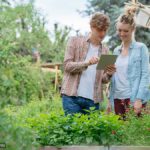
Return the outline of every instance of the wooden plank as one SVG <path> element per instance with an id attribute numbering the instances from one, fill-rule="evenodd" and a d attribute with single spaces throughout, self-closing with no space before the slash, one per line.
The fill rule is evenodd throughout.
<path id="1" fill-rule="evenodd" d="M 150 146 L 112 146 L 111 145 L 110 150 L 150 150 Z"/>
<path id="2" fill-rule="evenodd" d="M 45 63 L 40 65 L 42 66 L 40 67 L 46 68 L 44 67 L 49 68 L 55 68 L 56 65 L 60 67 L 62 64 L 63 63 Z"/>

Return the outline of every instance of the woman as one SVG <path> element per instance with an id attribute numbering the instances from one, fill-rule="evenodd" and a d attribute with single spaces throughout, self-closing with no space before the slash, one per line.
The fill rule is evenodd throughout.
<path id="1" fill-rule="evenodd" d="M 141 108 L 146 106 L 146 102 L 150 99 L 149 78 L 150 75 L 149 70 L 149 58 L 148 49 L 144 43 L 136 42 L 133 38 L 136 26 L 134 16 L 134 9 L 130 9 L 125 12 L 126 13 L 119 17 L 117 21 L 117 31 L 122 43 L 121 45 L 115 48 L 114 53 L 114 54 L 118 55 L 118 57 L 115 64 L 116 68 L 116 71 L 112 78 L 112 80 L 110 88 L 110 101 L 108 105 L 107 109 L 110 110 L 110 104 L 111 102 L 114 106 L 115 113 L 122 116 L 129 110 L 129 106 L 132 105 L 134 109 L 134 112 L 139 116 L 141 112 Z"/>

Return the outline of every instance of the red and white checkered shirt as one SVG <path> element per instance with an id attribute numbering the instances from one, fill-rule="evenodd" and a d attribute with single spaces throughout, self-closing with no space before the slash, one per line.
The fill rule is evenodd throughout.
<path id="1" fill-rule="evenodd" d="M 61 94 L 64 94 L 68 96 L 78 96 L 77 93 L 78 86 L 80 81 L 80 78 L 83 70 L 84 71 L 88 66 L 88 64 L 85 60 L 88 50 L 89 46 L 89 37 L 86 37 L 81 36 L 77 37 L 74 37 L 70 38 L 68 42 L 64 60 L 64 74 L 61 91 Z M 101 102 L 103 100 L 102 87 L 102 83 L 108 83 L 110 79 L 108 75 L 102 70 L 97 70 L 96 73 L 96 77 L 94 87 L 94 92 L 93 99 L 95 103 Z M 108 52 L 108 48 L 104 47 L 104 45 L 100 44 L 101 48 L 99 54 L 107 54 Z"/>

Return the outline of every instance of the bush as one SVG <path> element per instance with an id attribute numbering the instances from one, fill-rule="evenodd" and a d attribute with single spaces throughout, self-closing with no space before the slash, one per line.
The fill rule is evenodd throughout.
<path id="1" fill-rule="evenodd" d="M 32 118 L 28 118 L 27 120 L 27 124 L 35 130 L 37 134 L 37 138 L 40 144 L 43 145 L 54 145 L 52 146 L 61 145 L 75 145 L 88 144 L 93 145 L 91 144 L 104 145 L 108 145 L 115 142 L 115 141 L 119 140 L 118 138 L 120 135 L 120 128 L 122 123 L 121 122 L 123 121 L 118 121 L 118 116 L 112 115 L 114 114 L 108 115 L 106 115 L 95 112 L 90 113 L 90 115 L 85 115 L 77 114 L 73 116 L 67 115 L 69 116 L 63 116 L 65 115 L 61 112 L 55 113 L 56 112 L 52 112 L 49 114 L 43 114 L 39 115 L 39 117 Z"/>
<path id="2" fill-rule="evenodd" d="M 31 117 L 35 117 L 39 116 L 39 114 L 43 113 L 48 114 L 52 111 L 56 111 L 57 112 L 58 110 L 62 111 L 62 105 L 60 99 L 60 95 L 59 97 L 58 93 L 54 95 L 53 96 L 53 100 L 49 99 L 44 99 L 41 101 L 36 99 L 31 101 L 30 102 L 26 104 L 21 106 L 17 106 L 9 105 L 3 109 L 3 113 L 4 111 L 7 115 L 12 117 L 16 119 L 17 121 L 16 123 L 20 125 L 24 125 L 26 123 L 26 119 L 27 119 Z"/>
<path id="3" fill-rule="evenodd" d="M 0 111 L 0 144 L 5 146 L 7 147 L 3 149 L 10 150 L 31 150 L 38 149 L 38 145 L 39 145 L 36 141 L 36 134 L 33 129 L 28 126 L 27 126 L 26 122 L 27 118 L 31 117 L 35 116 L 34 117 L 38 116 L 41 112 L 45 113 L 49 113 L 51 110 L 56 109 L 56 107 L 54 107 L 54 104 L 57 105 L 57 110 L 58 108 L 59 110 L 61 106 L 57 104 L 59 99 L 55 99 L 58 97 L 57 95 L 53 97 L 55 101 L 55 103 L 51 100 L 43 100 L 41 101 L 36 99 L 33 101 L 31 101 L 25 105 L 19 106 L 8 105 Z"/>
<path id="4" fill-rule="evenodd" d="M 84 144 L 89 145 L 133 145 L 150 146 L 150 114 L 143 114 L 143 116 L 139 118 L 136 117 L 134 113 L 131 112 L 125 121 L 118 120 L 119 117 L 113 114 L 107 115 L 103 113 L 97 112 L 90 111 L 92 112 L 88 115 L 75 114 L 74 116 L 64 116 L 62 109 L 60 98 L 58 94 L 53 96 L 53 101 L 46 100 L 40 101 L 33 101 L 23 106 L 13 107 L 8 107 L 3 110 L 10 116 L 15 120 L 15 124 L 13 123 L 16 127 L 18 126 L 22 128 L 31 128 L 34 132 L 34 138 L 39 144 L 44 145 L 51 145 L 55 146 L 68 145 L 80 145 Z"/>
<path id="5" fill-rule="evenodd" d="M 31 129 L 30 129 L 26 127 L 16 126 L 15 123 L 17 121 L 12 118 L 1 112 L 0 113 L 0 144 L 4 146 L 4 149 L 9 150 L 35 150 L 38 145 L 34 138 L 35 136 Z"/>
<path id="6" fill-rule="evenodd" d="M 0 94 L 1 92 L 0 99 L 0 106 L 4 107 L 7 104 L 21 105 L 26 103 L 33 99 L 37 99 L 48 98 L 46 97 L 52 98 L 52 90 L 51 81 L 50 79 L 52 75 L 48 73 L 43 73 L 40 69 L 40 68 L 29 63 L 29 58 L 25 57 L 24 58 L 20 56 L 16 57 L 16 56 L 10 54 L 11 58 L 8 59 L 2 55 L 1 54 L 0 61 L 0 67 L 1 71 L 0 78 Z"/>
<path id="7" fill-rule="evenodd" d="M 106 115 L 102 113 L 97 112 L 93 112 L 89 115 L 85 115 L 77 114 L 73 116 L 67 115 L 69 116 L 64 116 L 63 112 L 52 112 L 49 114 L 41 114 L 37 117 L 28 118 L 27 123 L 37 134 L 38 142 L 42 145 L 60 146 L 63 145 L 80 145 L 84 144 L 89 145 L 131 145 L 150 146 L 150 114 L 143 114 L 142 118 L 137 118 L 134 114 L 130 114 L 127 121 L 118 120 L 119 116 L 113 115 L 115 114 Z"/>
<path id="8" fill-rule="evenodd" d="M 131 113 L 130 115 L 129 113 L 128 120 L 124 122 L 124 126 L 123 124 L 121 131 L 122 130 L 123 135 L 122 136 L 122 140 L 120 144 L 129 145 L 131 145 L 150 146 L 150 115 L 148 114 L 143 114 L 143 116 L 139 118 L 138 118 Z"/>

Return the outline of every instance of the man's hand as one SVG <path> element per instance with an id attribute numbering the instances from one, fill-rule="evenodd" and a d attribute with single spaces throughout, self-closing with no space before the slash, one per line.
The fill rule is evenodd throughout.
<path id="1" fill-rule="evenodd" d="M 138 101 L 137 99 L 134 103 L 134 112 L 137 114 L 141 113 L 142 105 L 142 101 L 138 99 Z"/>
<path id="2" fill-rule="evenodd" d="M 104 71 L 105 73 L 106 71 L 107 75 L 111 76 L 116 72 L 116 68 L 115 65 L 108 65 Z"/>
<path id="3" fill-rule="evenodd" d="M 90 58 L 89 61 L 89 65 L 97 64 L 99 60 L 99 57 L 95 56 L 94 56 Z"/>

